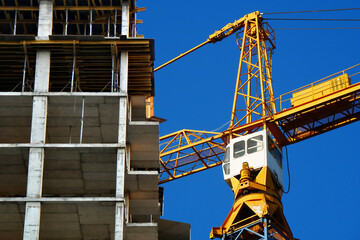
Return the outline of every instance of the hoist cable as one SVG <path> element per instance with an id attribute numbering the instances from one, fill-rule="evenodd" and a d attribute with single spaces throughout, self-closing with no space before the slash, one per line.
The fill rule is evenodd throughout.
<path id="1" fill-rule="evenodd" d="M 283 20 L 290 21 L 288 20 L 293 21 L 360 21 L 360 19 L 324 19 L 318 18 L 320 19 L 314 18 L 316 19 L 312 18 L 264 18 L 264 20 Z"/>
<path id="2" fill-rule="evenodd" d="M 307 13 L 322 12 L 339 11 L 357 10 L 360 10 L 360 8 L 346 8 L 344 9 L 333 9 L 317 10 L 311 10 L 299 11 L 295 11 L 279 12 L 265 13 L 261 13 L 262 15 L 279 14 L 284 14 L 301 13 Z"/>
<path id="3" fill-rule="evenodd" d="M 290 174 L 290 169 L 289 165 L 288 152 L 287 146 L 285 144 L 286 156 L 287 165 L 288 179 L 288 187 L 287 191 L 285 191 L 282 193 L 288 194 L 290 191 L 291 182 L 289 181 L 291 181 Z"/>

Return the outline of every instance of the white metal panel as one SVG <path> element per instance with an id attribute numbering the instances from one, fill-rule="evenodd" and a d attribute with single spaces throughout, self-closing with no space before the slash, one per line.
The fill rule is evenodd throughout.
<path id="1" fill-rule="evenodd" d="M 226 146 L 230 148 L 230 173 L 228 174 L 225 173 L 224 166 L 227 163 L 223 163 L 223 169 L 224 179 L 227 180 L 235 176 L 240 175 L 242 168 L 243 163 L 246 162 L 250 165 L 248 166 L 255 169 L 259 169 L 263 167 L 268 166 L 269 168 L 277 179 L 279 183 L 283 186 L 283 169 L 269 151 L 268 146 L 268 134 L 265 130 L 239 137 L 231 140 L 229 146 Z M 262 149 L 258 151 L 251 153 L 248 152 L 248 140 L 255 137 L 262 135 L 263 137 Z M 234 155 L 234 144 L 241 141 L 245 141 L 245 153 L 243 156 L 235 158 Z M 278 148 L 277 148 L 280 152 L 282 151 Z"/>

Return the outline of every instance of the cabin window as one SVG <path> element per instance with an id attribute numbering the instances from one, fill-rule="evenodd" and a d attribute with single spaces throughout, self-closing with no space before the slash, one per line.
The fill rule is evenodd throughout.
<path id="1" fill-rule="evenodd" d="M 230 174 L 230 162 L 229 164 L 230 158 L 230 149 L 228 146 L 225 151 L 223 162 L 224 162 L 223 167 L 224 172 L 226 175 Z"/>
<path id="2" fill-rule="evenodd" d="M 253 137 L 247 140 L 247 153 L 249 154 L 257 152 L 262 150 L 263 148 L 263 137 L 262 135 L 258 135 L 258 136 Z"/>
<path id="3" fill-rule="evenodd" d="M 227 175 L 230 174 L 230 163 L 227 163 L 223 165 L 223 169 L 225 174 Z"/>
<path id="4" fill-rule="evenodd" d="M 228 163 L 230 159 L 229 154 L 230 156 L 229 152 L 230 150 L 228 146 L 225 151 L 223 162 L 226 163 Z"/>
<path id="5" fill-rule="evenodd" d="M 233 156 L 234 158 L 238 158 L 245 155 L 245 141 L 239 141 L 234 144 L 234 151 Z"/>
<path id="6" fill-rule="evenodd" d="M 281 168 L 282 168 L 282 154 L 278 148 L 277 149 L 276 145 L 272 139 L 268 136 L 268 149 L 270 153 L 275 159 Z"/>

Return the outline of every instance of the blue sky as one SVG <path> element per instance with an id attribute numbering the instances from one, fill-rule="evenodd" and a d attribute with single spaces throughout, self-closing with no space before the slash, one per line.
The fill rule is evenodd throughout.
<path id="1" fill-rule="evenodd" d="M 357 219 L 360 214 L 359 202 L 360 196 L 360 149 L 359 145 L 360 123 L 358 122 L 288 147 L 291 176 L 291 189 L 289 194 L 283 196 L 284 212 L 295 237 L 303 240 L 318 239 L 358 239 Z M 210 44 L 165 68 L 155 73 L 155 115 L 168 120 L 160 126 L 160 136 L 182 129 L 213 130 L 230 120 L 230 116 L 237 68 L 240 53 L 236 45 L 235 35 L 215 44 Z M 360 8 L 359 0 L 349 0 L 337 1 L 333 0 L 271 1 L 210 0 L 206 1 L 167 1 L 163 0 L 149 1 L 139 0 L 138 6 L 147 8 L 146 12 L 137 14 L 145 22 L 138 27 L 139 33 L 155 40 L 155 67 L 206 40 L 208 35 L 248 13 L 255 11 L 272 12 L 348 8 Z M 273 57 L 273 84 L 276 97 L 282 94 L 312 82 L 360 62 L 360 29 L 332 30 L 305 30 L 301 31 L 275 30 L 277 47 Z M 192 240 L 208 239 L 211 227 L 221 226 L 233 203 L 233 193 L 224 181 L 220 168 L 215 168 L 165 184 L 165 219 L 191 223 Z M 313 28 L 360 27 L 360 22 L 268 21 L 274 29 L 285 28 Z M 284 15 L 270 15 L 279 18 L 345 18 L 360 19 L 360 11 L 345 11 L 341 12 L 313 13 Z"/>

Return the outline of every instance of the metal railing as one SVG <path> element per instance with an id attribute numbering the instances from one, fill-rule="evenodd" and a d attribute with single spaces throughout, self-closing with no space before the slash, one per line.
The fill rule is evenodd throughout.
<path id="1" fill-rule="evenodd" d="M 358 79 L 350 79 L 360 73 L 360 71 L 355 72 L 359 69 L 360 63 L 335 73 L 328 76 L 306 85 L 286 93 L 282 94 L 274 100 L 278 110 L 282 111 L 290 108 L 296 106 L 296 102 L 311 101 L 331 93 L 337 90 L 343 89 L 360 80 Z M 335 83 L 336 85 L 330 83 L 328 84 L 324 84 L 328 81 L 338 78 L 342 76 L 344 81 L 338 81 Z M 347 78 L 348 75 L 349 80 L 348 84 L 344 82 Z"/>

